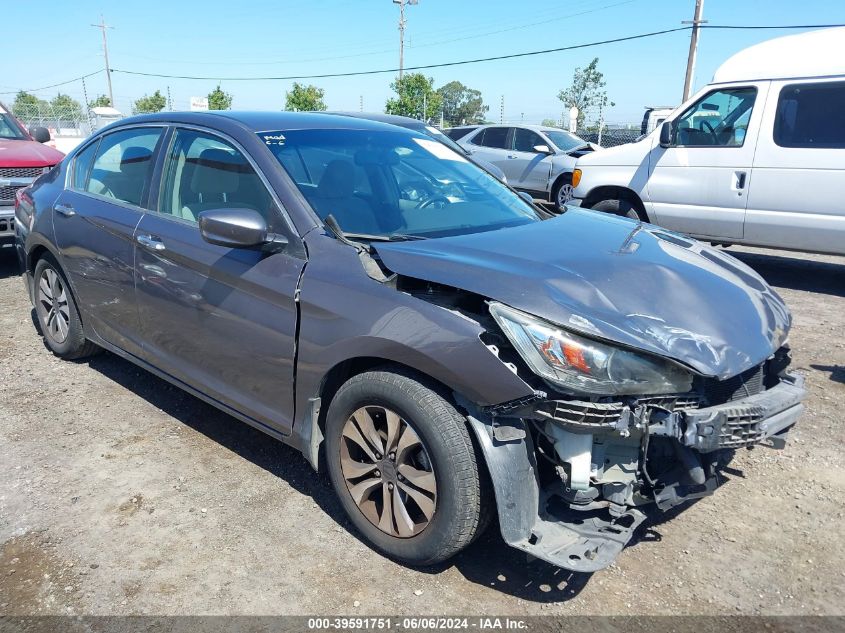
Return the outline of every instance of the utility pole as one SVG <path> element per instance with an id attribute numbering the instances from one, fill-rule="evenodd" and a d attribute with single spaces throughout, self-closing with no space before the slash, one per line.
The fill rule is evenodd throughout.
<path id="1" fill-rule="evenodd" d="M 685 80 L 682 102 L 685 102 L 689 97 L 691 92 L 696 58 L 700 24 L 708 22 L 701 19 L 703 8 L 704 0 L 696 0 L 695 7 L 694 18 L 692 22 L 684 21 L 684 24 L 692 24 L 691 38 Z"/>
<path id="2" fill-rule="evenodd" d="M 105 63 L 105 67 L 108 89 L 111 108 L 115 106 L 112 89 L 112 84 L 110 72 L 107 43 L 106 29 L 113 29 L 114 27 L 106 25 L 103 15 L 101 14 L 101 24 L 92 24 L 91 26 L 101 29 L 102 34 L 103 50 Z"/>
<path id="3" fill-rule="evenodd" d="M 363 112 L 364 107 L 363 106 L 363 95 L 360 95 L 359 98 L 359 111 Z"/>
<path id="4" fill-rule="evenodd" d="M 501 96 L 500 105 L 500 124 L 504 124 L 504 95 Z"/>
<path id="5" fill-rule="evenodd" d="M 398 77 L 401 82 L 403 74 L 404 56 L 404 35 L 406 24 L 405 13 L 405 5 L 417 5 L 419 0 L 393 0 L 393 4 L 398 4 L 400 8 L 399 30 L 400 38 L 399 61 L 399 70 Z"/>

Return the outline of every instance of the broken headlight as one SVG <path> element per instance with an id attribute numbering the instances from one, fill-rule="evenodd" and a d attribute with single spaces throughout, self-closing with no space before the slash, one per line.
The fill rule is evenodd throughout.
<path id="1" fill-rule="evenodd" d="M 692 375 L 673 363 L 657 358 L 586 338 L 563 329 L 553 324 L 497 302 L 491 302 L 489 308 L 492 315 L 516 349 L 534 372 L 553 383 L 579 393 L 601 395 L 650 395 L 688 392 L 692 385 Z"/>

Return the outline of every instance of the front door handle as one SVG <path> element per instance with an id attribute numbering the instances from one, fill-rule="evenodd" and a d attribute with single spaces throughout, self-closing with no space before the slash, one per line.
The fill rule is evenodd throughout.
<path id="1" fill-rule="evenodd" d="M 507 156 L 508 159 L 515 159 L 519 157 L 517 156 L 512 154 Z"/>
<path id="2" fill-rule="evenodd" d="M 735 174 L 735 188 L 738 190 L 744 190 L 746 183 L 746 171 L 736 171 Z"/>
<path id="3" fill-rule="evenodd" d="M 136 241 L 143 246 L 151 250 L 156 251 L 161 251 L 165 250 L 165 245 L 156 237 L 149 235 L 142 235 L 136 235 Z"/>
<path id="4" fill-rule="evenodd" d="M 56 203 L 53 208 L 55 212 L 65 217 L 71 217 L 76 215 L 76 211 L 71 205 L 64 203 Z"/>

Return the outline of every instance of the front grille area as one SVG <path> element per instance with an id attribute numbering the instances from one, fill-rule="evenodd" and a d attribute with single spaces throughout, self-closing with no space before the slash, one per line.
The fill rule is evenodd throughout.
<path id="1" fill-rule="evenodd" d="M 0 178 L 33 178 L 41 175 L 44 171 L 44 167 L 0 167 Z"/>
<path id="2" fill-rule="evenodd" d="M 13 186 L 2 186 L 0 189 L 0 205 L 9 205 L 14 204 L 15 194 L 21 187 Z"/>
<path id="3" fill-rule="evenodd" d="M 702 380 L 701 390 L 709 406 L 723 404 L 763 392 L 765 385 L 765 365 L 761 364 L 733 377 L 721 381 L 713 379 Z"/>
<path id="4" fill-rule="evenodd" d="M 537 414 L 543 418 L 557 421 L 565 424 L 587 428 L 604 427 L 611 428 L 615 426 L 626 406 L 621 402 L 601 403 L 582 401 L 548 401 L 537 410 Z"/>

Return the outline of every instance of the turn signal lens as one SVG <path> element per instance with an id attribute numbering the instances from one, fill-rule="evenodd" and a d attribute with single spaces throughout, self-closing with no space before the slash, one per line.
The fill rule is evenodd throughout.
<path id="1" fill-rule="evenodd" d="M 579 184 L 581 179 L 582 173 L 583 172 L 579 169 L 575 169 L 573 173 L 572 180 L 572 184 L 573 188 L 577 188 Z"/>

